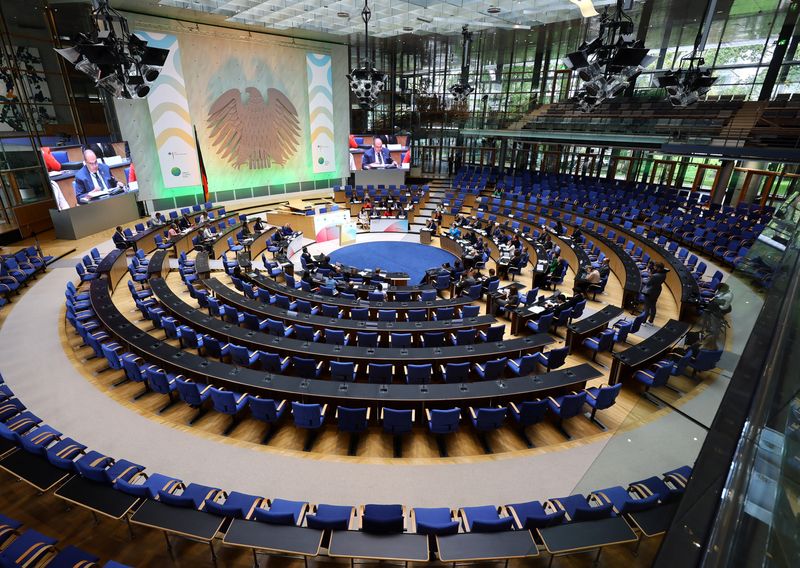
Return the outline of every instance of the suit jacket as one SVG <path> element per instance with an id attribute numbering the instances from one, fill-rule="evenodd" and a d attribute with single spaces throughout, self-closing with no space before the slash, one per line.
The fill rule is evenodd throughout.
<path id="1" fill-rule="evenodd" d="M 87 193 L 94 191 L 94 180 L 86 165 L 85 165 L 76 173 L 74 181 L 75 183 L 76 197 L 78 200 Z M 118 182 L 112 175 L 108 166 L 102 163 L 98 163 L 98 172 L 106 184 L 108 189 L 114 188 Z"/>
<path id="2" fill-rule="evenodd" d="M 113 235 L 112 239 L 117 249 L 126 249 L 129 243 L 123 234 L 115 231 Z"/>
<path id="3" fill-rule="evenodd" d="M 650 278 L 642 291 L 644 295 L 652 299 L 657 299 L 660 295 L 664 283 L 666 279 L 666 272 L 657 272 L 652 274 Z"/>
<path id="4" fill-rule="evenodd" d="M 367 169 L 366 166 L 376 163 L 376 158 L 375 149 L 376 148 L 372 147 L 365 151 L 362 157 L 362 169 Z M 392 160 L 389 150 L 385 147 L 382 147 L 381 152 L 383 159 L 384 164 L 390 164 Z"/>

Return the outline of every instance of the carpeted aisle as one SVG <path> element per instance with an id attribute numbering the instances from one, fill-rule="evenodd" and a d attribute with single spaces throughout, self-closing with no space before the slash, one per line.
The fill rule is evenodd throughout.
<path id="1" fill-rule="evenodd" d="M 330 255 L 332 262 L 339 262 L 345 265 L 366 269 L 380 268 L 383 272 L 405 272 L 409 274 L 411 285 L 421 283 L 427 269 L 441 265 L 446 262 L 455 263 L 456 257 L 452 254 L 436 247 L 414 243 L 391 241 L 382 241 L 351 245 L 333 251 Z"/>

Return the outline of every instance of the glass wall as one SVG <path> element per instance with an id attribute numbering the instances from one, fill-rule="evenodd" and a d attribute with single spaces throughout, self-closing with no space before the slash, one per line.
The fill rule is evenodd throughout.
<path id="1" fill-rule="evenodd" d="M 508 127 L 538 105 L 564 100 L 573 95 L 580 81 L 565 68 L 561 60 L 587 37 L 597 34 L 598 18 L 576 19 L 523 29 L 494 29 L 474 31 L 469 68 L 469 81 L 475 88 L 465 109 L 454 108 L 448 89 L 459 80 L 462 62 L 461 35 L 406 35 L 400 37 L 371 39 L 370 58 L 378 68 L 388 72 L 394 89 L 388 87 L 375 112 L 354 111 L 355 129 L 436 129 L 453 120 L 461 127 L 486 128 Z M 793 4 L 792 0 L 718 0 L 703 55 L 719 78 L 709 93 L 709 97 L 758 99 L 787 13 Z M 656 59 L 636 83 L 635 96 L 662 99 L 665 93 L 655 85 L 655 73 L 680 65 L 681 58 L 691 55 L 706 3 L 687 0 L 649 1 L 652 5 L 637 1 L 630 14 Z M 772 97 L 800 92 L 800 63 L 797 59 L 799 32 L 794 30 Z M 351 47 L 351 66 L 359 66 L 364 59 L 363 34 L 349 37 Z"/>

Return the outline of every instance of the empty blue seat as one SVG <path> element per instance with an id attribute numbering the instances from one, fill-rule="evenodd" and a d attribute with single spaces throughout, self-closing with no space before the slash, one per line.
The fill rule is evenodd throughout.
<path id="1" fill-rule="evenodd" d="M 351 506 L 321 504 L 311 507 L 311 512 L 306 515 L 306 525 L 310 528 L 320 530 L 348 530 L 355 515 L 355 508 Z"/>
<path id="2" fill-rule="evenodd" d="M 512 529 L 514 521 L 513 517 L 509 516 L 502 516 L 503 508 L 488 505 L 482 506 L 465 507 L 461 509 L 461 516 L 465 532 L 498 532 Z"/>
<path id="3" fill-rule="evenodd" d="M 430 383 L 432 371 L 432 364 L 427 363 L 425 364 L 410 364 L 405 366 L 406 382 L 409 384 L 425 384 Z"/>
<path id="4" fill-rule="evenodd" d="M 308 503 L 301 501 L 296 501 L 276 498 L 269 501 L 269 508 L 259 507 L 255 508 L 253 512 L 253 519 L 257 521 L 276 525 L 297 526 L 301 525 L 306 511 L 308 507 Z"/>
<path id="5" fill-rule="evenodd" d="M 492 453 L 492 449 L 486 436 L 487 432 L 498 429 L 502 427 L 506 417 L 506 408 L 502 407 L 482 407 L 477 409 L 469 407 L 470 416 L 474 427 L 478 433 L 482 445 L 486 453 Z"/>
<path id="6" fill-rule="evenodd" d="M 592 408 L 590 420 L 600 427 L 601 429 L 606 430 L 606 426 L 596 418 L 596 411 L 609 408 L 614 405 L 622 387 L 622 383 L 620 382 L 613 386 L 603 385 L 599 387 L 586 388 L 587 397 L 585 402 Z"/>
<path id="7" fill-rule="evenodd" d="M 181 482 L 158 492 L 158 500 L 169 505 L 198 510 L 204 505 L 207 499 L 213 499 L 217 494 L 221 492 L 221 489 L 194 483 L 190 483 L 188 486 Z"/>
<path id="8" fill-rule="evenodd" d="M 533 530 L 557 525 L 563 522 L 566 514 L 565 510 L 546 511 L 542 504 L 538 501 L 531 501 L 529 502 L 507 505 L 507 508 L 514 518 L 517 530 Z"/>
<path id="9" fill-rule="evenodd" d="M 491 360 L 484 363 L 475 363 L 473 367 L 482 380 L 495 380 L 501 378 L 506 367 L 508 358 L 506 357 L 502 357 L 497 359 Z"/>
<path id="10" fill-rule="evenodd" d="M 413 424 L 415 420 L 415 410 L 395 409 L 385 407 L 381 409 L 381 417 L 383 430 L 393 435 L 394 445 L 394 457 L 401 457 L 402 453 L 402 444 L 401 435 L 409 433 L 413 430 Z"/>
<path id="11" fill-rule="evenodd" d="M 397 504 L 368 504 L 363 507 L 361 518 L 361 530 L 368 533 L 382 534 L 403 533 L 405 526 L 404 506 Z"/>
<path id="12" fill-rule="evenodd" d="M 209 513 L 224 517 L 242 519 L 248 519 L 256 506 L 263 498 L 256 496 L 234 491 L 227 493 L 223 492 L 216 493 L 213 497 L 206 498 L 203 506 L 203 510 Z"/>
<path id="13" fill-rule="evenodd" d="M 308 435 L 303 451 L 310 451 L 318 433 L 318 429 L 324 424 L 327 405 L 323 405 L 311 403 L 309 404 L 297 402 L 292 402 L 292 413 L 294 421 L 296 427 L 308 430 Z"/>
<path id="14" fill-rule="evenodd" d="M 557 427 L 568 440 L 573 437 L 563 428 L 563 421 L 576 416 L 580 414 L 586 399 L 586 391 L 557 397 L 548 397 L 548 404 L 551 410 L 558 418 Z"/>
<path id="15" fill-rule="evenodd" d="M 354 382 L 356 379 L 357 365 L 350 361 L 331 361 L 330 366 L 331 380 L 345 382 Z"/>
<path id="16" fill-rule="evenodd" d="M 231 420 L 230 424 L 222 434 L 226 436 L 230 434 L 240 421 L 242 412 L 247 404 L 248 393 L 241 394 L 213 387 L 210 390 L 212 403 L 214 410 L 223 414 L 231 416 Z"/>
<path id="17" fill-rule="evenodd" d="M 458 533 L 459 523 L 453 516 L 453 512 L 448 508 L 414 508 L 411 512 L 411 516 L 415 524 L 417 534 L 444 536 Z"/>
<path id="18" fill-rule="evenodd" d="M 460 420 L 460 408 L 453 408 L 451 409 L 426 409 L 426 414 L 428 425 L 430 432 L 436 435 L 438 445 L 440 454 L 443 458 L 447 456 L 447 451 L 442 436 L 448 434 L 458 431 Z"/>
<path id="19" fill-rule="evenodd" d="M 336 418 L 338 422 L 338 427 L 341 432 L 346 432 L 350 434 L 350 442 L 348 448 L 348 455 L 356 455 L 358 442 L 358 435 L 368 428 L 370 413 L 370 408 L 355 408 L 339 406 L 336 411 Z"/>
<path id="20" fill-rule="evenodd" d="M 250 394 L 247 403 L 253 418 L 266 423 L 268 427 L 261 441 L 265 445 L 274 433 L 275 427 L 282 417 L 287 406 L 286 400 L 277 401 L 270 398 L 261 398 Z"/>

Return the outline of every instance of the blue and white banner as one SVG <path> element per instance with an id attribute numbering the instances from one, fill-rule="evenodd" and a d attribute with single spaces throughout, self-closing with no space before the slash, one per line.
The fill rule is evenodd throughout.
<path id="1" fill-rule="evenodd" d="M 145 32 L 135 32 L 138 36 L 147 41 L 150 46 L 171 50 L 169 55 L 147 98 L 164 187 L 175 188 L 201 185 L 201 179 L 197 152 L 181 65 L 178 38 L 173 35 Z"/>
<path id="2" fill-rule="evenodd" d="M 307 63 L 311 153 L 313 160 L 313 173 L 321 173 L 334 172 L 335 168 L 333 112 L 333 88 L 331 55 L 308 53 L 306 57 Z"/>

